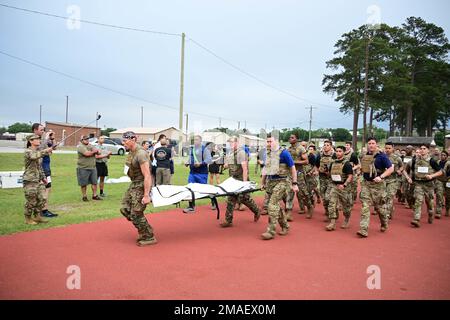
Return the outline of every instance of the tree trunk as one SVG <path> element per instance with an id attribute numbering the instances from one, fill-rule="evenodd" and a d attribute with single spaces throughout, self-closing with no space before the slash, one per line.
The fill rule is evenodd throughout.
<path id="1" fill-rule="evenodd" d="M 369 47 L 371 39 L 369 35 L 369 37 L 366 45 L 365 60 L 365 78 L 364 97 L 364 101 L 363 122 L 363 133 L 362 142 L 363 148 L 366 144 L 367 134 L 367 120 L 368 100 L 368 82 L 369 62 Z"/>
<path id="2" fill-rule="evenodd" d="M 373 131 L 373 116 L 374 112 L 373 108 L 370 108 L 370 112 L 369 125 L 369 134 L 372 138 L 374 134 Z"/>
<path id="3" fill-rule="evenodd" d="M 413 130 L 413 115 L 412 102 L 411 100 L 407 103 L 406 108 L 406 135 L 408 136 L 412 136 Z M 411 75 L 411 83 L 413 87 L 415 83 L 416 66 L 416 63 L 414 63 Z"/>
<path id="4" fill-rule="evenodd" d="M 431 131 L 433 131 L 432 128 L 433 130 L 432 126 L 431 117 L 428 117 L 427 122 L 427 137 L 432 137 L 433 132 Z"/>

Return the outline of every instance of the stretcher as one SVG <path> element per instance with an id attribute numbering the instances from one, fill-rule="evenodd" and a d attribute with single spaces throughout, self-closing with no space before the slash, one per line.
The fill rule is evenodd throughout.
<path id="1" fill-rule="evenodd" d="M 158 207 L 176 204 L 178 204 L 182 201 L 188 201 L 195 205 L 195 200 L 198 199 L 210 198 L 217 209 L 217 219 L 220 219 L 220 210 L 217 201 L 217 197 L 223 197 L 255 192 L 260 190 L 255 182 L 246 181 L 248 182 L 239 181 L 231 177 L 218 185 L 214 185 L 191 183 L 185 186 L 163 185 L 153 187 L 151 193 L 152 203 L 154 207 Z"/>

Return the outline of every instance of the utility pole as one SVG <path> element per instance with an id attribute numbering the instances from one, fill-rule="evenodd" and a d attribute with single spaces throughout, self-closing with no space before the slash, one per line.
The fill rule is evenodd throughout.
<path id="1" fill-rule="evenodd" d="M 188 113 L 185 114 L 186 118 L 186 122 L 185 120 L 186 124 L 186 137 L 188 134 L 188 122 L 189 124 L 188 120 L 189 122 L 188 117 Z"/>
<path id="2" fill-rule="evenodd" d="M 145 107 L 141 106 L 141 128 L 145 127 L 144 126 L 144 108 Z"/>
<path id="3" fill-rule="evenodd" d="M 238 121 L 238 130 L 240 130 L 240 121 Z"/>
<path id="4" fill-rule="evenodd" d="M 219 117 L 219 128 L 222 128 L 221 119 L 221 117 Z"/>
<path id="5" fill-rule="evenodd" d="M 315 107 L 309 106 L 311 107 L 307 107 L 304 109 L 309 109 L 310 113 L 309 128 L 309 136 L 308 141 L 309 139 L 308 143 L 309 142 L 311 141 L 312 127 L 312 123 L 313 109 L 318 109 Z"/>
<path id="6" fill-rule="evenodd" d="M 244 121 L 244 129 L 247 129 L 247 121 Z"/>
<path id="7" fill-rule="evenodd" d="M 364 147 L 366 143 L 367 135 L 367 122 L 368 100 L 368 84 L 369 62 L 369 49 L 372 39 L 371 35 L 369 33 L 366 45 L 365 54 L 365 77 L 364 98 L 364 102 L 363 123 L 363 129 L 362 146 Z"/>
<path id="8" fill-rule="evenodd" d="M 40 118 L 39 123 L 42 124 L 42 105 L 40 105 L 40 113 L 39 120 Z"/>
<path id="9" fill-rule="evenodd" d="M 180 136 L 178 148 L 178 154 L 180 155 L 182 154 L 183 132 L 183 107 L 184 85 L 184 62 L 185 40 L 185 33 L 182 33 L 181 54 L 181 66 L 180 87 L 180 96 L 179 117 L 179 136 Z"/>
<path id="10" fill-rule="evenodd" d="M 68 119 L 69 103 L 69 97 L 67 94 L 66 99 L 66 123 L 68 123 Z"/>
<path id="11" fill-rule="evenodd" d="M 96 128 L 98 131 L 99 126 L 98 128 L 98 112 L 96 112 Z"/>

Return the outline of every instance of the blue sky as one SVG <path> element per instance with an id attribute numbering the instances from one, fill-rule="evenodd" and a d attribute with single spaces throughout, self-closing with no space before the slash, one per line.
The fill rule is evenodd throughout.
<path id="1" fill-rule="evenodd" d="M 0 3 L 66 16 L 68 6 L 75 5 L 80 9 L 81 19 L 179 34 L 183 32 L 230 62 L 261 79 L 308 101 L 299 100 L 272 89 L 238 72 L 209 54 L 188 40 L 186 44 L 185 79 L 185 109 L 189 114 L 189 127 L 197 131 L 218 126 L 220 116 L 224 127 L 237 128 L 238 120 L 254 132 L 266 126 L 279 128 L 298 126 L 307 128 L 309 117 L 306 107 L 314 106 L 313 128 L 330 127 L 352 127 L 352 116 L 341 114 L 332 97 L 322 92 L 321 81 L 326 69 L 324 63 L 333 56 L 333 46 L 342 34 L 367 22 L 369 15 L 366 10 L 374 4 L 380 9 L 381 21 L 390 25 L 400 25 L 408 16 L 419 16 L 444 28 L 448 35 L 450 5 L 448 1 L 366 1 L 362 0 L 312 1 L 265 0 L 183 1 L 75 1 L 0 0 Z M 19 57 L 98 84 L 174 108 L 168 108 L 120 95 L 48 72 L 0 54 L 0 126 L 6 126 L 14 122 L 34 122 L 39 120 L 39 105 L 43 104 L 43 119 L 50 121 L 65 121 L 65 95 L 70 97 L 70 122 L 86 123 L 94 119 L 96 111 L 103 115 L 100 126 L 119 127 L 140 126 L 140 107 L 144 105 L 145 127 L 178 126 L 179 85 L 180 77 L 180 37 L 119 30 L 81 23 L 81 29 L 70 30 L 64 20 L 9 9 L 0 7 L 0 50 Z"/>

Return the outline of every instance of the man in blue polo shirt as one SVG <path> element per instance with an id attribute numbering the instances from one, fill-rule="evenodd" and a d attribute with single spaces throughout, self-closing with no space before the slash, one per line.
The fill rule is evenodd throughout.
<path id="1" fill-rule="evenodd" d="M 261 185 L 264 190 L 265 187 L 268 198 L 268 202 L 269 224 L 266 232 L 261 235 L 263 240 L 270 240 L 275 237 L 277 221 L 282 229 L 278 234 L 283 236 L 288 234 L 289 226 L 286 216 L 280 206 L 280 201 L 286 198 L 287 193 L 292 189 L 295 193 L 299 192 L 297 178 L 297 173 L 294 162 L 289 152 L 285 149 L 280 147 L 279 143 L 275 137 L 269 135 L 267 138 L 267 153 L 265 166 L 262 173 L 262 178 Z M 288 179 L 290 174 L 292 180 Z"/>
<path id="2" fill-rule="evenodd" d="M 392 174 L 394 170 L 394 166 L 386 154 L 380 151 L 378 147 L 376 138 L 372 137 L 368 139 L 368 143 L 367 153 L 363 155 L 361 162 L 361 170 L 363 174 L 363 178 L 361 184 L 360 200 L 362 204 L 361 211 L 360 229 L 357 233 L 360 237 L 364 238 L 368 237 L 368 233 L 370 218 L 370 205 L 373 204 L 375 211 L 379 215 L 381 226 L 380 232 L 387 232 L 389 217 L 386 209 L 386 184 L 385 179 Z"/>
<path id="3" fill-rule="evenodd" d="M 190 167 L 190 173 L 188 179 L 188 183 L 208 184 L 208 164 L 212 163 L 211 155 L 209 150 L 206 146 L 202 145 L 202 140 L 201 136 L 197 135 L 194 138 L 194 145 L 190 149 L 189 161 L 185 165 Z M 195 210 L 193 202 L 189 202 L 189 207 L 183 210 L 184 213 L 193 213 Z"/>

